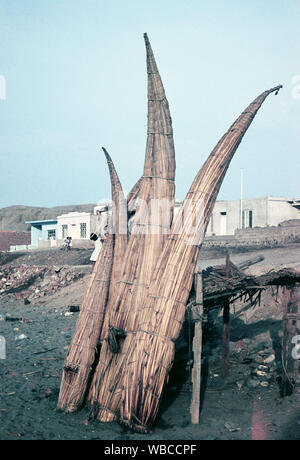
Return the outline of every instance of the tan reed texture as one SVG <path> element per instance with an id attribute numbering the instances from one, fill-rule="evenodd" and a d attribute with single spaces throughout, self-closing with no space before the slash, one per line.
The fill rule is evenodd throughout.
<path id="1" fill-rule="evenodd" d="M 111 181 L 113 185 L 113 199 L 112 218 L 113 228 L 111 229 L 114 235 L 114 246 L 113 263 L 109 289 L 109 295 L 106 306 L 104 319 L 100 336 L 100 343 L 107 335 L 112 305 L 113 296 L 117 287 L 116 283 L 120 280 L 122 266 L 125 256 L 128 240 L 127 213 L 127 204 L 125 199 L 120 181 L 110 156 L 105 148 L 103 146 L 103 150 L 106 157 L 109 169 Z"/>
<path id="2" fill-rule="evenodd" d="M 184 226 L 182 226 L 180 213 L 176 216 L 170 236 L 165 246 L 149 288 L 148 293 L 138 317 L 136 332 L 127 336 L 124 343 L 122 352 L 125 353 L 122 363 L 106 386 L 121 397 L 120 418 L 122 422 L 139 430 L 146 431 L 153 422 L 157 413 L 162 392 L 167 381 L 174 357 L 174 341 L 178 338 L 184 319 L 186 303 L 191 289 L 195 267 L 201 245 L 217 195 L 231 160 L 251 122 L 267 96 L 281 87 L 277 87 L 266 91 L 251 103 L 221 139 L 197 175 L 181 208 L 185 208 L 186 203 L 192 203 L 195 208 L 201 204 L 201 211 L 196 216 L 195 212 L 187 213 Z"/>
<path id="3" fill-rule="evenodd" d="M 123 255 L 124 247 L 127 243 L 127 235 L 114 234 L 111 228 L 109 228 L 98 257 L 87 287 L 74 333 L 63 370 L 62 378 L 57 408 L 69 412 L 73 412 L 79 409 L 83 405 L 97 354 L 97 349 L 103 325 L 110 286 L 113 281 L 112 277 L 118 276 L 119 265 Z M 117 229 L 119 226 L 119 217 L 124 211 L 123 207 L 125 202 L 120 182 L 109 154 L 104 150 L 110 173 L 113 200 L 116 204 L 116 208 L 113 213 L 111 227 L 114 223 Z"/>
<path id="4" fill-rule="evenodd" d="M 109 320 L 109 326 L 122 329 L 127 333 L 135 330 L 137 313 L 143 303 L 157 260 L 161 255 L 173 215 L 175 184 L 175 154 L 172 125 L 168 104 L 163 86 L 148 38 L 146 34 L 144 34 L 147 58 L 148 88 L 148 128 L 144 170 L 142 178 L 137 185 L 138 191 L 138 203 L 133 227 L 127 248 L 118 287 L 113 298 L 113 306 Z M 106 382 L 111 380 L 110 376 L 119 367 L 122 354 L 113 354 L 108 344 L 105 340 L 101 349 L 99 361 L 92 383 L 89 398 L 95 416 L 104 421 L 114 420 L 119 409 L 119 398 L 118 394 L 110 392 Z M 168 210 L 155 208 L 154 203 L 163 203 L 170 205 Z M 134 200 L 137 194 L 135 189 L 130 196 L 130 200 Z"/>
<path id="5" fill-rule="evenodd" d="M 135 204 L 135 202 L 140 192 L 140 189 L 143 177 L 141 177 L 138 181 L 133 187 L 127 196 L 127 208 L 129 213 L 132 212 Z"/>

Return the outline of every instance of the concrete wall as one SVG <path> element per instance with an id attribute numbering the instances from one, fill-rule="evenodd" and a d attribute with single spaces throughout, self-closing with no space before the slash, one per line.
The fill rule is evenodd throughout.
<path id="1" fill-rule="evenodd" d="M 42 227 L 42 233 L 41 238 L 44 240 L 48 240 L 48 231 L 53 230 L 55 231 L 56 237 L 57 239 L 57 223 L 52 223 L 50 224 L 43 224 Z"/>
<path id="2" fill-rule="evenodd" d="M 38 247 L 38 242 L 41 237 L 42 239 L 42 226 L 37 227 L 32 225 L 31 226 L 31 243 L 34 247 Z"/>
<path id="3" fill-rule="evenodd" d="M 251 199 L 247 199 L 243 200 L 243 211 L 252 211 L 252 228 L 257 227 L 277 226 L 282 221 L 293 219 L 300 219 L 300 214 L 298 210 L 292 206 L 288 199 L 284 198 L 270 197 L 263 197 L 265 198 Z M 216 201 L 210 221 L 206 233 L 207 236 L 234 235 L 236 230 L 241 228 L 241 204 L 239 200 L 235 200 L 231 201 Z"/>
<path id="4" fill-rule="evenodd" d="M 36 248 L 40 246 L 40 241 L 43 240 L 47 241 L 48 239 L 48 231 L 53 229 L 56 233 L 56 237 L 57 235 L 57 223 L 54 222 L 44 223 L 41 222 L 40 224 L 31 224 L 31 245 Z"/>
<path id="5" fill-rule="evenodd" d="M 91 228 L 93 228 L 94 222 L 91 226 L 91 214 L 83 212 L 84 213 L 74 212 L 70 212 L 72 213 L 65 214 L 57 217 L 58 224 L 57 225 L 57 240 L 64 240 L 63 233 L 63 225 L 67 225 L 67 235 L 64 237 L 68 236 L 72 238 L 72 240 L 87 239 L 89 240 L 91 232 Z M 85 238 L 81 238 L 80 224 L 86 224 L 86 234 Z"/>
<path id="6" fill-rule="evenodd" d="M 259 228 L 259 227 L 243 229 L 237 229 L 234 235 L 220 236 L 206 236 L 203 243 L 203 247 L 207 248 L 210 247 L 230 247 L 253 246 L 257 246 L 272 247 L 296 242 L 300 242 L 300 219 L 284 222 L 276 227 L 269 227 Z"/>
<path id="7" fill-rule="evenodd" d="M 300 214 L 299 210 L 291 205 L 286 199 L 282 198 L 272 197 L 268 197 L 268 225 L 273 226 L 277 226 L 280 222 L 295 219 L 300 219 Z"/>
<path id="8" fill-rule="evenodd" d="M 232 201 L 217 201 L 215 204 L 212 215 L 207 230 L 207 236 L 233 235 L 237 229 L 241 227 L 241 204 L 239 200 L 234 200 Z M 252 210 L 252 226 L 266 226 L 268 217 L 267 208 L 267 198 L 261 198 L 257 199 L 251 199 L 243 200 L 243 210 L 245 211 Z"/>
<path id="9" fill-rule="evenodd" d="M 31 245 L 11 245 L 10 248 L 10 252 L 14 252 L 27 250 L 31 248 Z"/>

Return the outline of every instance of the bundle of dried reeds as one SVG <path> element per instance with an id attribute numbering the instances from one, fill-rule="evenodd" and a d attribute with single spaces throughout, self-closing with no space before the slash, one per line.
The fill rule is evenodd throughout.
<path id="1" fill-rule="evenodd" d="M 143 176 L 130 193 L 130 208 L 136 208 L 131 236 L 127 245 L 127 231 L 121 239 L 120 221 L 115 213 L 116 234 L 114 255 L 112 259 L 114 238 L 108 235 L 96 265 L 96 269 L 88 287 L 64 370 L 58 407 L 71 411 L 77 409 L 82 403 L 89 388 L 88 397 L 95 416 L 102 421 L 110 421 L 118 417 L 123 423 L 145 432 L 155 419 L 163 389 L 167 381 L 174 357 L 174 342 L 178 338 L 184 319 L 186 305 L 191 290 L 197 258 L 216 198 L 230 162 L 244 135 L 265 99 L 271 93 L 280 90 L 280 86 L 264 92 L 245 110 L 219 142 L 197 175 L 175 220 L 169 233 L 169 225 L 173 215 L 175 160 L 172 125 L 168 104 L 148 38 L 145 33 L 148 79 L 148 124 L 147 143 Z M 113 194 L 122 189 L 109 156 L 105 150 L 110 170 Z M 112 200 L 126 214 L 123 198 Z M 98 361 L 94 359 L 99 338 L 102 343 Z M 90 387 L 91 369 L 96 366 Z M 159 208 L 163 200 L 165 205 L 163 209 Z"/>
<path id="2" fill-rule="evenodd" d="M 103 325 L 109 291 L 110 287 L 118 275 L 119 266 L 127 243 L 127 234 L 122 234 L 118 231 L 115 236 L 112 227 L 113 223 L 117 230 L 119 229 L 119 216 L 128 211 L 124 210 L 124 198 L 120 182 L 111 159 L 105 149 L 104 149 L 110 173 L 113 200 L 116 204 L 110 227 L 104 241 L 88 284 L 70 347 L 67 356 L 63 371 L 58 403 L 58 408 L 67 412 L 73 412 L 80 408 L 83 404 L 90 380 L 92 369 L 96 359 L 99 340 Z"/>
<path id="3" fill-rule="evenodd" d="M 172 125 L 168 104 L 162 83 L 148 38 L 145 33 L 145 40 L 147 56 L 148 86 L 148 130 L 144 169 L 144 174 L 137 185 L 138 195 L 137 209 L 134 218 L 134 225 L 128 245 L 122 270 L 122 274 L 112 302 L 111 315 L 106 317 L 109 321 L 109 329 L 112 335 L 124 330 L 126 335 L 135 331 L 138 314 L 147 292 L 157 260 L 162 252 L 165 240 L 169 231 L 173 215 L 174 197 L 175 156 Z M 103 343 L 97 368 L 92 383 L 89 398 L 94 413 L 101 421 L 112 421 L 119 410 L 119 394 L 110 391 L 106 383 L 111 381 L 111 377 L 119 367 L 122 355 L 113 353 L 119 350 L 119 344 L 116 350 L 111 350 L 111 338 Z M 130 196 L 131 201 L 136 198 L 136 190 Z M 106 339 L 103 333 L 101 339 Z"/>
<path id="4" fill-rule="evenodd" d="M 106 157 L 109 168 L 110 175 L 113 186 L 113 197 L 112 220 L 113 225 L 112 232 L 114 235 L 114 248 L 113 263 L 109 289 L 109 295 L 105 310 L 105 314 L 100 336 L 100 343 L 107 336 L 112 305 L 113 297 L 118 286 L 117 282 L 120 280 L 122 265 L 125 257 L 128 240 L 127 211 L 127 205 L 120 182 L 112 161 L 106 149 L 103 146 L 103 150 Z"/>
<path id="5" fill-rule="evenodd" d="M 121 366 L 115 372 L 105 386 L 105 392 L 110 391 L 121 399 L 120 416 L 123 422 L 138 429 L 145 430 L 151 425 L 157 413 L 161 395 L 167 380 L 174 356 L 174 342 L 178 337 L 184 320 L 185 308 L 192 285 L 194 271 L 199 251 L 215 200 L 230 162 L 251 122 L 267 96 L 281 87 L 276 87 L 264 92 L 245 110 L 219 142 L 196 177 L 182 206 L 182 212 L 175 219 L 170 236 L 164 247 L 163 253 L 159 260 L 145 300 L 139 313 L 135 334 L 127 335 L 121 352 L 126 354 Z M 184 225 L 182 223 L 182 214 L 189 203 L 189 210 L 186 214 Z M 130 303 L 126 306 L 130 310 Z"/>

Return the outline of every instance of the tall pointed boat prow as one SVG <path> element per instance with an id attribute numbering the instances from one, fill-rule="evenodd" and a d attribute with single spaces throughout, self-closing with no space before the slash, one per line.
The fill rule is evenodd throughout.
<path id="1" fill-rule="evenodd" d="M 112 198 L 117 206 L 110 222 L 108 232 L 105 238 L 87 287 L 73 337 L 64 366 L 57 408 L 68 412 L 73 412 L 81 408 L 88 390 L 92 372 L 97 356 L 97 352 L 103 326 L 110 289 L 118 271 L 118 267 L 127 243 L 127 235 L 113 234 L 112 225 L 119 229 L 119 216 L 125 211 L 120 209 L 125 201 L 120 182 L 112 161 L 106 150 L 104 149 L 110 173 L 112 193 Z"/>
<path id="2" fill-rule="evenodd" d="M 111 390 L 116 386 L 115 376 L 121 365 L 125 350 L 121 342 L 116 348 L 122 352 L 116 355 L 109 345 L 117 341 L 115 335 L 122 331 L 129 337 L 135 331 L 138 312 L 145 299 L 157 261 L 162 252 L 172 222 L 175 196 L 175 154 L 172 124 L 169 108 L 161 78 L 159 74 L 153 53 L 147 34 L 144 35 L 146 49 L 148 85 L 148 121 L 147 140 L 143 176 L 131 195 L 132 199 L 138 192 L 138 204 L 134 218 L 134 223 L 124 259 L 120 278 L 117 284 L 109 321 L 110 336 L 103 343 L 97 368 L 92 382 L 89 398 L 93 413 L 100 421 L 110 421 L 115 419 L 120 409 L 120 392 Z"/>
<path id="3" fill-rule="evenodd" d="M 155 270 L 155 276 L 150 284 L 147 296 L 142 307 L 139 312 L 136 330 L 136 334 L 128 336 L 125 340 L 124 347 L 128 351 L 117 377 L 122 384 L 118 390 L 122 391 L 121 416 L 121 421 L 129 426 L 141 431 L 146 431 L 153 422 L 157 413 L 162 392 L 174 359 L 174 342 L 178 338 L 184 319 L 186 304 L 192 285 L 194 272 L 200 249 L 216 198 L 231 160 L 248 128 L 262 104 L 268 95 L 279 90 L 281 86 L 266 91 L 253 101 L 235 122 L 221 139 L 197 175 L 181 207 L 184 212 L 185 221 L 182 226 L 182 212 L 177 214 L 168 240 Z"/>

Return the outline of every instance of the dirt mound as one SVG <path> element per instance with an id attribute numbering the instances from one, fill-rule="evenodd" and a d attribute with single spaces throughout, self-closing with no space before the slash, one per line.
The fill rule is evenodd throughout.
<path id="1" fill-rule="evenodd" d="M 78 265 L 91 265 L 90 257 L 94 249 L 84 249 L 74 248 L 70 251 L 64 251 L 60 249 L 53 248 L 48 250 L 38 250 L 22 252 L 10 253 L 0 252 L 0 265 L 10 264 L 13 266 L 17 266 L 22 264 L 33 265 L 44 265 L 48 266 L 57 265 L 69 265 L 73 266 Z"/>

